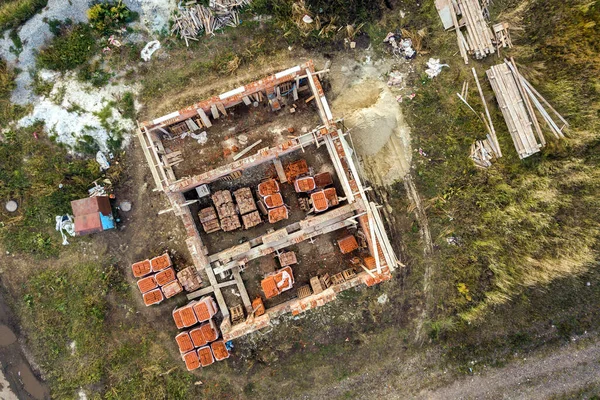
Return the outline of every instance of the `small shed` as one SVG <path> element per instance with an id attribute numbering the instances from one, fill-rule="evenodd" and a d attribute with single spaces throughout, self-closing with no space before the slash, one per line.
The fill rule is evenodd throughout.
<path id="1" fill-rule="evenodd" d="M 96 196 L 73 201 L 72 200 L 71 205 L 75 221 L 75 231 L 76 235 L 85 235 L 104 231 L 115 228 L 115 222 L 112 214 L 112 210 L 108 196 Z"/>

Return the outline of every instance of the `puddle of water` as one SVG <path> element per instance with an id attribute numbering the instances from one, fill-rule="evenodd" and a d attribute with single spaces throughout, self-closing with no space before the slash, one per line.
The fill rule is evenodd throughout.
<path id="1" fill-rule="evenodd" d="M 3 324 L 0 324 L 0 347 L 2 347 L 10 345 L 16 342 L 17 338 L 16 336 L 9 327 Z"/>
<path id="2" fill-rule="evenodd" d="M 9 367 L 15 375 L 18 375 L 23 385 L 24 390 L 37 400 L 44 400 L 48 395 L 46 388 L 42 385 L 34 375 L 29 367 L 26 363 L 21 361 L 15 366 Z"/>

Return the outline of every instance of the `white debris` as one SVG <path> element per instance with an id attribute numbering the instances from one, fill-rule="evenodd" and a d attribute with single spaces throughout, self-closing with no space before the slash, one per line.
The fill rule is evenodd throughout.
<path id="1" fill-rule="evenodd" d="M 449 67 L 449 65 L 445 64 L 441 64 L 439 59 L 430 58 L 427 63 L 428 68 L 425 72 L 431 79 L 438 75 L 441 71 L 443 66 Z"/>
<path id="2" fill-rule="evenodd" d="M 132 206 L 131 202 L 127 201 L 122 201 L 119 206 L 119 207 L 122 211 L 127 212 L 131 211 Z"/>
<path id="3" fill-rule="evenodd" d="M 69 243 L 67 239 L 67 233 L 71 236 L 75 236 L 74 224 L 73 217 L 69 214 L 62 216 L 56 216 L 55 221 L 56 219 L 56 225 L 55 229 L 61 233 L 63 240 L 62 245 L 68 245 Z"/>
<path id="4" fill-rule="evenodd" d="M 154 40 L 147 43 L 145 47 L 142 49 L 141 54 L 141 58 L 146 62 L 150 60 L 153 53 L 158 50 L 161 46 L 159 41 L 158 40 Z"/>
<path id="5" fill-rule="evenodd" d="M 100 166 L 100 169 L 103 171 L 107 170 L 110 166 L 110 165 L 106 157 L 102 151 L 98 151 L 96 155 L 96 160 Z"/>
<path id="6" fill-rule="evenodd" d="M 388 297 L 385 293 L 378 297 L 377 302 L 380 304 L 384 304 L 388 301 Z"/>
<path id="7" fill-rule="evenodd" d="M 191 133 L 190 135 L 193 139 L 197 140 L 198 143 L 202 145 L 206 143 L 208 139 L 207 138 L 207 133 L 208 132 L 204 131 L 199 134 L 197 134 Z"/>
<path id="8" fill-rule="evenodd" d="M 302 19 L 304 23 L 309 24 L 311 24 L 313 22 L 313 18 L 312 17 L 308 15 L 304 15 Z"/>
<path id="9" fill-rule="evenodd" d="M 5 205 L 6 210 L 11 213 L 16 211 L 18 207 L 18 205 L 16 201 L 12 200 L 9 200 Z"/>

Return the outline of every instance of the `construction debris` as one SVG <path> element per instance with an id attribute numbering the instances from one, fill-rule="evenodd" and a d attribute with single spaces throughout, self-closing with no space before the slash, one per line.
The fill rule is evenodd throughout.
<path id="1" fill-rule="evenodd" d="M 498 158 L 502 157 L 502 154 L 491 117 L 481 87 L 475 68 L 472 68 L 472 72 L 485 110 L 485 116 L 482 114 L 478 115 L 485 125 L 488 132 L 485 140 L 477 140 L 471 147 L 470 157 L 477 166 L 484 168 L 491 166 L 491 162 L 494 158 Z M 463 91 L 461 99 L 477 114 L 469 105 L 466 100 L 468 91 L 468 82 L 463 83 Z"/>
<path id="2" fill-rule="evenodd" d="M 187 46 L 189 46 L 189 40 L 196 40 L 202 31 L 207 35 L 212 35 L 216 31 L 226 26 L 237 27 L 240 23 L 239 14 L 238 9 L 242 7 L 250 4 L 251 0 L 210 0 L 208 7 L 194 3 L 196 1 L 187 2 L 185 6 L 180 6 L 179 11 L 180 15 L 176 16 L 173 22 L 172 34 L 178 35 L 185 40 Z"/>
<path id="3" fill-rule="evenodd" d="M 495 35 L 496 41 L 497 46 L 512 48 L 512 43 L 508 29 L 509 27 L 508 23 L 504 22 L 493 25 L 493 30 Z"/>
<path id="4" fill-rule="evenodd" d="M 501 109 L 518 154 L 521 159 L 525 158 L 540 151 L 546 144 L 535 110 L 537 111 L 556 138 L 564 138 L 563 129 L 569 126 L 567 122 L 519 73 L 513 59 L 511 63 L 506 59 L 504 64 L 493 66 L 486 72 Z M 543 102 L 563 124 L 560 128 L 542 105 Z"/>

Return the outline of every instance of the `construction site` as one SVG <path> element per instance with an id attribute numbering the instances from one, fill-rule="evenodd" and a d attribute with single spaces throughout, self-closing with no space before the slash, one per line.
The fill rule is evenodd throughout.
<path id="1" fill-rule="evenodd" d="M 181 219 L 187 232 L 186 242 L 200 285 L 186 285 L 188 304 L 173 311 L 174 322 L 181 330 L 206 321 L 221 332 L 210 336 L 228 341 L 269 326 L 271 320 L 287 313 L 295 315 L 334 300 L 338 292 L 363 284 L 370 286 L 389 279 L 400 264 L 389 241 L 378 207 L 362 183 L 349 136 L 341 119 L 336 119 L 329 105 L 319 77 L 328 71 L 316 71 L 312 60 L 158 118 L 140 123 L 138 135 L 155 183 L 155 190 L 164 192 L 172 205 L 158 214 L 171 213 Z M 195 347 L 179 345 L 189 370 L 198 368 L 198 357 L 186 354 Z M 163 299 L 159 296 L 145 299 L 146 305 L 157 304 Z M 198 352 L 201 365 L 205 366 L 213 362 L 204 362 Z M 224 291 L 228 287 L 234 287 L 236 291 Z"/>

